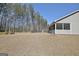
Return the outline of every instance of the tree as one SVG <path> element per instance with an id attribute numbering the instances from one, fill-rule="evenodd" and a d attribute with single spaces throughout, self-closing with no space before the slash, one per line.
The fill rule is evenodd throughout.
<path id="1" fill-rule="evenodd" d="M 0 19 L 1 17 L 0 22 L 0 31 L 3 31 L 1 32 L 5 31 L 5 23 L 6 11 L 6 3 L 2 4 L 4 3 L 0 3 Z"/>
<path id="2" fill-rule="evenodd" d="M 0 4 L 0 20 L 1 18 L 0 23 L 0 31 L 4 31 L 8 33 L 14 32 L 12 33 L 17 32 L 40 32 L 44 31 L 47 27 L 47 21 L 42 17 L 44 16 L 41 16 L 39 12 L 36 12 L 31 4 L 22 4 L 24 3 L 18 4 L 15 3 L 11 4 L 7 4 L 9 3 L 3 4 L 4 3 Z"/>

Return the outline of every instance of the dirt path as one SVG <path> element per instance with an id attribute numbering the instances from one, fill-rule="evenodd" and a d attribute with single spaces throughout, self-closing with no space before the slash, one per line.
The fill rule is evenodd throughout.
<path id="1" fill-rule="evenodd" d="M 0 53 L 8 53 L 8 55 L 13 55 L 11 56 L 15 55 L 19 55 L 18 56 L 20 55 L 25 56 L 23 55 L 31 56 L 29 55 L 33 56 L 31 55 L 35 56 L 33 55 L 38 56 L 40 56 L 45 55 L 43 56 L 50 55 L 48 56 L 55 55 L 79 55 L 79 35 L 54 35 L 46 33 L 21 33 L 19 34 L 18 32 L 17 34 L 9 35 L 4 35 L 0 36 Z"/>

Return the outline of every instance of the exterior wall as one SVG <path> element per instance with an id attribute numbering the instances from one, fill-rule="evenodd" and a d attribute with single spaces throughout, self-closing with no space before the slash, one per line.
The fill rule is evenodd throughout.
<path id="1" fill-rule="evenodd" d="M 66 18 L 62 20 L 57 22 L 58 23 L 70 23 L 70 30 L 59 30 L 55 29 L 55 34 L 79 34 L 79 12 Z"/>

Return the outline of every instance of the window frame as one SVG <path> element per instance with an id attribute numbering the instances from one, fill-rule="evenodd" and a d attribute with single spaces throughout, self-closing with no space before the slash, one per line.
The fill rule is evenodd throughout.
<path id="1" fill-rule="evenodd" d="M 71 23 L 64 23 L 64 30 L 70 30 L 70 24 Z M 67 27 L 68 25 L 69 27 Z"/>
<path id="2" fill-rule="evenodd" d="M 56 23 L 56 30 L 70 30 L 70 23 Z M 69 26 L 68 28 L 65 28 L 65 26 Z M 59 24 L 61 24 L 61 26 Z M 60 27 L 59 26 L 60 26 Z"/>
<path id="3" fill-rule="evenodd" d="M 63 28 L 62 23 L 57 23 L 56 24 L 56 30 L 62 30 Z M 61 28 L 59 28 L 60 24 L 61 24 Z"/>

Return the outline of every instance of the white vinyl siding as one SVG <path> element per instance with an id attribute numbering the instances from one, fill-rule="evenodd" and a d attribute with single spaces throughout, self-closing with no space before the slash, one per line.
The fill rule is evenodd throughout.
<path id="1" fill-rule="evenodd" d="M 68 30 L 59 30 L 55 29 L 55 34 L 79 34 L 79 12 L 77 13 L 72 15 L 57 22 L 55 23 L 69 23 L 70 25 L 71 26 L 67 25 L 71 28 Z"/>

